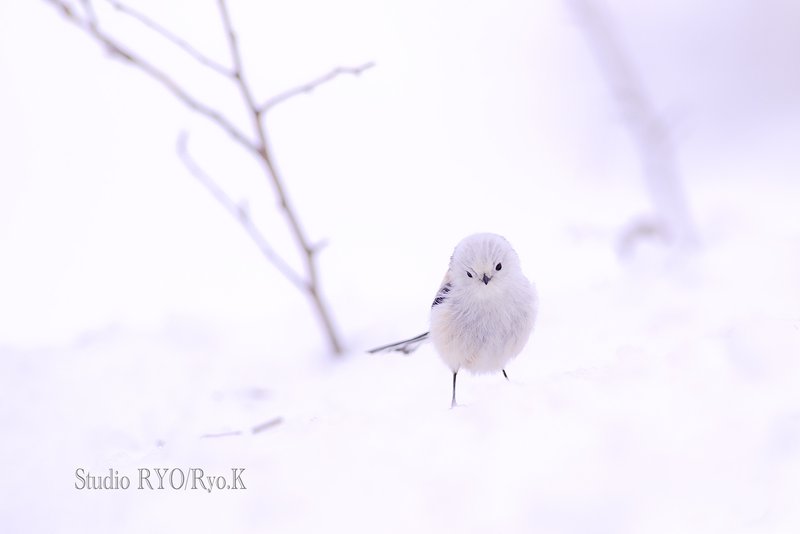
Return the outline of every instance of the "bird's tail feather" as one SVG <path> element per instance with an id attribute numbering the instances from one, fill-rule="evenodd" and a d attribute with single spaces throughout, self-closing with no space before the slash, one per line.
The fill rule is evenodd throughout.
<path id="1" fill-rule="evenodd" d="M 410 339 L 386 345 L 366 351 L 371 354 L 382 352 L 391 352 L 396 351 L 405 354 L 409 354 L 413 352 L 423 343 L 428 340 L 430 332 L 426 332 L 422 334 Z"/>

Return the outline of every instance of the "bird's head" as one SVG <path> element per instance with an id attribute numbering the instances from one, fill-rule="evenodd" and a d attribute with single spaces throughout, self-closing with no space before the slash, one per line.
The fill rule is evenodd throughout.
<path id="1" fill-rule="evenodd" d="M 520 272 L 519 257 L 506 239 L 496 234 L 484 233 L 471 235 L 465 238 L 457 245 L 451 258 L 450 267 L 450 281 L 461 287 L 494 288 L 504 285 L 504 279 L 514 276 Z"/>

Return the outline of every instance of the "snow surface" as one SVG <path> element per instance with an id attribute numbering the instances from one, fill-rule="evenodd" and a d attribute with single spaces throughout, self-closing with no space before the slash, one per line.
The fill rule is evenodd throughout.
<path id="1" fill-rule="evenodd" d="M 266 69 L 253 81 L 267 95 L 341 65 L 376 60 L 377 67 L 356 80 L 343 79 L 279 108 L 269 120 L 276 153 L 300 212 L 313 236 L 330 240 L 320 262 L 325 289 L 349 348 L 342 360 L 330 358 L 305 301 L 262 260 L 238 228 L 177 162 L 173 152 L 176 132 L 188 127 L 197 159 L 257 208 L 272 207 L 256 171 L 226 140 L 135 71 L 110 61 L 43 2 L 0 6 L 0 139 L 4 147 L 0 169 L 0 458 L 0 532 L 322 532 L 795 533 L 800 531 L 800 174 L 798 80 L 792 73 L 795 6 L 774 1 L 754 15 L 744 6 L 671 2 L 643 9 L 615 1 L 613 7 L 657 102 L 674 112 L 678 151 L 698 234 L 697 247 L 682 252 L 645 242 L 627 259 L 615 253 L 622 229 L 648 209 L 633 147 L 569 13 L 558 3 L 503 2 L 491 13 L 474 5 L 410 3 L 387 10 L 356 0 L 336 7 L 307 1 L 269 18 L 270 7 L 231 2 L 246 45 L 263 52 Z M 363 350 L 425 331 L 429 305 L 456 241 L 475 230 L 506 234 L 540 292 L 541 313 L 531 343 L 508 369 L 510 377 L 464 375 L 459 382 L 459 408 L 449 410 L 450 375 L 429 344 L 411 356 L 366 354 Z M 76 490 L 76 468 L 105 476 L 110 468 L 136 481 L 137 468 L 192 468 L 223 475 L 241 466 L 247 490 Z M 187 21 L 180 7 L 142 1 L 141 6 L 209 50 L 221 50 L 212 8 Z M 291 252 L 278 217 L 263 217 L 277 246 Z M 742 43 L 752 24 L 770 40 Z M 709 35 L 706 20 L 714 15 L 716 33 Z"/>

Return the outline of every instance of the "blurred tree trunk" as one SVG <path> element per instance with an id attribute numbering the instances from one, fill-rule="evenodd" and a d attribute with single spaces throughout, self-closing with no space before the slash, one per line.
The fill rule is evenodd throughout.
<path id="1" fill-rule="evenodd" d="M 622 117 L 636 146 L 641 162 L 643 180 L 654 210 L 653 220 L 638 222 L 629 228 L 620 239 L 620 251 L 627 252 L 639 238 L 656 237 L 678 246 L 690 245 L 695 239 L 695 231 L 678 166 L 675 149 L 667 123 L 658 113 L 639 74 L 633 65 L 620 41 L 610 18 L 603 10 L 597 0 L 568 0 L 569 6 L 577 18 L 580 26 L 598 63 L 604 78 L 614 96 Z"/>

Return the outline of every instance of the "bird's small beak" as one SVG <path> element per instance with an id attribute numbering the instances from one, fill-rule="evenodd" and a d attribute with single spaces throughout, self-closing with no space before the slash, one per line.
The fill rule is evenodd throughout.
<path id="1" fill-rule="evenodd" d="M 483 281 L 485 285 L 489 285 L 488 284 L 491 279 L 491 277 L 489 277 L 485 274 L 484 273 L 482 280 Z"/>

